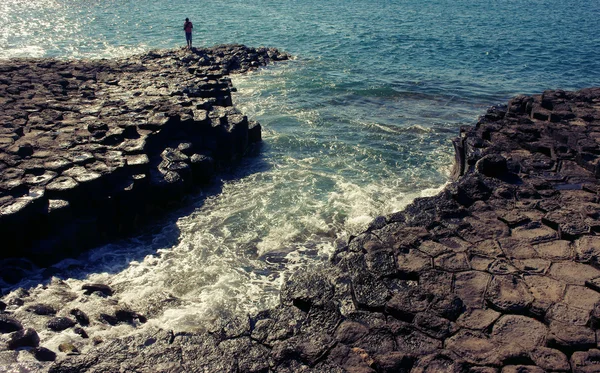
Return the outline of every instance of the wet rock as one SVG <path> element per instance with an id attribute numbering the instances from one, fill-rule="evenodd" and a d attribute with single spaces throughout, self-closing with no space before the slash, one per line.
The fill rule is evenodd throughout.
<path id="1" fill-rule="evenodd" d="M 389 292 L 386 286 L 378 279 L 369 272 L 363 272 L 358 274 L 357 274 L 353 281 L 354 297 L 359 305 L 370 308 L 384 308 L 389 297 Z"/>
<path id="2" fill-rule="evenodd" d="M 269 365 L 267 358 L 269 352 L 264 346 L 254 343 L 248 338 L 241 338 L 237 339 L 227 340 L 220 343 L 219 347 L 223 352 L 225 357 L 233 357 L 237 362 L 238 370 L 246 372 L 259 372 L 268 371 Z"/>
<path id="3" fill-rule="evenodd" d="M 62 331 L 69 328 L 73 327 L 76 323 L 75 321 L 69 318 L 65 317 L 55 317 L 48 321 L 47 326 L 50 329 L 56 332 Z"/>
<path id="4" fill-rule="evenodd" d="M 329 303 L 323 307 L 312 307 L 308 313 L 307 317 L 302 324 L 300 328 L 301 332 L 310 334 L 316 331 L 328 333 L 328 335 L 332 335 L 342 320 L 342 316 L 337 306 L 333 303 Z M 244 325 L 246 323 L 239 323 L 240 325 Z"/>
<path id="5" fill-rule="evenodd" d="M 25 259 L 15 258 L 10 259 L 4 260 L 0 263 L 0 278 L 9 284 L 16 284 L 20 281 L 25 277 L 26 277 L 28 272 L 34 268 L 31 262 Z"/>
<path id="6" fill-rule="evenodd" d="M 58 347 L 59 351 L 64 353 L 68 355 L 79 355 L 80 353 L 76 346 L 69 342 L 62 342 Z"/>
<path id="7" fill-rule="evenodd" d="M 365 256 L 367 268 L 378 275 L 379 277 L 388 276 L 394 275 L 397 271 L 396 263 L 394 259 L 394 255 L 393 251 L 389 250 L 381 250 L 369 253 Z"/>
<path id="8" fill-rule="evenodd" d="M 113 326 L 117 325 L 119 322 L 119 318 L 118 320 L 115 316 L 104 313 L 100 313 L 98 317 L 99 321 L 103 323 L 106 323 Z"/>
<path id="9" fill-rule="evenodd" d="M 0 196 L 11 196 L 0 202 L 1 221 L 0 234 L 16 233 L 10 251 L 4 251 L 1 256 L 25 255 L 39 262 L 54 261 L 132 231 L 180 200 L 182 194 L 191 190 L 194 184 L 208 182 L 215 169 L 243 155 L 252 143 L 261 140 L 259 123 L 249 121 L 232 107 L 231 81 L 225 74 L 252 70 L 271 62 L 289 58 L 284 53 L 237 46 L 220 46 L 209 49 L 195 49 L 185 56 L 179 51 L 170 51 L 153 56 L 133 56 L 114 61 L 64 61 L 59 64 L 43 59 L 4 61 L 0 69 L 8 71 L 2 78 L 6 86 L 21 87 L 1 103 L 5 130 L 0 135 Z M 64 224 L 78 225 L 78 221 L 102 221 L 90 231 L 79 230 L 76 236 L 65 231 Z M 51 199 L 69 202 L 70 212 L 55 220 L 56 210 L 49 207 Z M 1 272 L 4 280 L 15 283 L 27 274 L 18 269 Z M 220 126 L 211 127 L 209 116 L 218 117 Z M 132 182 L 140 175 L 156 182 Z M 95 101 L 100 95 L 104 101 L 99 107 Z M 136 198 L 121 198 L 121 193 L 126 193 Z M 151 211 L 145 214 L 135 215 L 135 211 Z M 178 193 L 161 193 L 166 188 Z M 119 208 L 105 204 L 108 199 Z M 119 215 L 114 211 L 131 211 Z M 67 64 L 69 73 L 62 72 Z M 192 156 L 206 154 L 201 158 Z"/>
<path id="10" fill-rule="evenodd" d="M 296 307 L 280 307 L 264 315 L 259 315 L 258 321 L 256 320 L 254 329 L 251 335 L 258 340 L 268 345 L 272 345 L 276 341 L 288 338 L 298 333 L 302 324 L 306 319 L 307 313 Z"/>
<path id="11" fill-rule="evenodd" d="M 85 355 L 64 357 L 50 367 L 51 372 L 105 371 L 342 372 L 483 372 L 597 371 L 600 316 L 600 277 L 596 233 L 600 230 L 597 179 L 600 174 L 600 135 L 596 129 L 600 88 L 577 92 L 549 91 L 537 96 L 516 98 L 507 105 L 491 108 L 473 127 L 461 127 L 461 137 L 455 140 L 457 179 L 435 197 L 417 199 L 403 211 L 376 219 L 366 231 L 338 246 L 329 267 L 293 272 L 284 282 L 279 306 L 254 315 L 215 322 L 207 333 L 139 330 L 137 334 L 115 339 L 94 337 Z M 91 115 L 80 120 L 94 144 L 79 144 L 75 137 L 63 134 L 58 142 L 78 155 L 61 153 L 24 162 L 2 158 L 0 166 L 9 181 L 0 203 L 10 215 L 23 209 L 33 216 L 42 197 L 22 199 L 28 185 L 42 186 L 48 196 L 66 194 L 61 199 L 75 212 L 88 208 L 88 202 L 74 191 L 93 190 L 100 193 L 117 188 L 128 205 L 123 211 L 144 211 L 145 203 L 130 197 L 140 188 L 156 208 L 191 189 L 191 181 L 207 180 L 223 160 L 238 158 L 251 135 L 252 122 L 230 108 L 229 82 L 221 77 L 229 69 L 246 70 L 253 62 L 240 57 L 249 51 L 242 48 L 235 58 L 222 49 L 222 55 L 179 54 L 173 63 L 182 65 L 182 74 L 208 74 L 197 82 L 148 88 L 134 93 L 138 99 L 136 119 L 141 124 L 113 127 L 112 122 L 98 122 L 98 116 L 116 117 L 129 103 L 121 101 L 118 107 L 78 109 Z M 109 309 L 98 310 L 103 329 L 117 324 L 144 322 L 145 317 L 130 309 L 114 308 L 116 299 Z M 118 91 L 120 72 L 103 70 L 96 81 Z M 81 289 L 87 294 L 109 297 L 114 293 L 107 285 L 87 284 Z M 27 123 L 38 126 L 69 114 L 32 114 Z M 23 302 L 32 303 L 27 294 L 14 293 L 4 298 L 14 312 Z M 169 55 L 159 51 L 144 55 L 144 70 Z M 146 94 L 161 102 L 146 117 Z M 89 318 L 77 309 L 70 311 L 80 325 L 89 324 Z M 5 144 L 16 158 L 21 143 L 12 139 Z M 161 315 L 162 306 L 150 306 L 144 313 Z M 55 216 L 57 203 L 49 201 L 47 214 Z M 35 155 L 46 138 L 31 143 Z M 84 339 L 87 335 L 82 328 L 72 329 Z M 276 56 L 264 50 L 262 60 Z M 32 268 L 14 265 L 24 274 Z M 11 223 L 9 231 L 24 225 Z M 63 345 L 60 352 L 75 351 Z M 24 177 L 34 171 L 38 177 Z M 135 220 L 133 212 L 125 220 Z"/>
<path id="12" fill-rule="evenodd" d="M 135 312 L 131 310 L 125 309 L 120 309 L 115 311 L 115 318 L 120 322 L 132 324 L 134 320 L 138 318 L 138 314 Z"/>
<path id="13" fill-rule="evenodd" d="M 76 320 L 80 325 L 85 326 L 89 325 L 89 319 L 88 317 L 84 312 L 79 309 L 72 309 L 69 313 L 74 316 Z"/>
<path id="14" fill-rule="evenodd" d="M 464 178 L 450 188 L 449 191 L 457 202 L 466 207 L 472 206 L 476 201 L 484 201 L 488 199 L 492 192 L 492 189 L 482 179 L 474 177 L 469 178 Z"/>
<path id="15" fill-rule="evenodd" d="M 89 337 L 87 333 L 83 328 L 79 327 L 75 327 L 73 330 L 74 333 L 79 335 L 80 336 L 85 339 L 89 338 Z"/>
<path id="16" fill-rule="evenodd" d="M 36 347 L 33 351 L 33 353 L 35 357 L 38 361 L 42 361 L 46 362 L 55 361 L 56 359 L 56 353 L 44 347 Z"/>
<path id="17" fill-rule="evenodd" d="M 22 347 L 36 347 L 39 345 L 40 339 L 37 333 L 34 329 L 30 328 L 26 328 L 12 333 L 9 337 L 7 344 L 8 348 L 12 350 Z"/>
<path id="18" fill-rule="evenodd" d="M 304 272 L 298 271 L 284 285 L 281 291 L 281 296 L 284 304 L 292 304 L 301 309 L 307 311 L 313 305 L 321 306 L 327 303 L 333 295 L 333 287 L 325 275 L 310 271 Z"/>
<path id="19" fill-rule="evenodd" d="M 23 327 L 20 322 L 16 319 L 6 314 L 0 314 L 0 333 L 9 333 L 17 331 L 23 329 Z"/>
<path id="20" fill-rule="evenodd" d="M 54 315 L 56 314 L 56 310 L 51 306 L 42 304 L 35 304 L 27 307 L 26 310 L 35 314 L 40 315 Z"/>
<path id="21" fill-rule="evenodd" d="M 85 284 L 82 286 L 82 290 L 84 290 L 84 294 L 89 295 L 90 295 L 95 292 L 99 292 L 104 295 L 107 296 L 111 296 L 113 295 L 113 291 L 110 287 L 110 286 L 103 284 Z"/>

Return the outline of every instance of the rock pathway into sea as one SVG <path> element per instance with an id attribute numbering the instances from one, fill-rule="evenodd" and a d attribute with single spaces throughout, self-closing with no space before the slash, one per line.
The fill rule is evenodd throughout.
<path id="1" fill-rule="evenodd" d="M 228 45 L 206 49 L 157 51 L 138 56 L 108 61 L 33 59 L 15 59 L 0 63 L 0 236 L 4 239 L 1 257 L 28 257 L 38 264 L 47 264 L 98 245 L 112 238 L 125 236 L 179 200 L 196 185 L 209 183 L 215 171 L 241 157 L 250 145 L 261 140 L 261 126 L 240 113 L 232 106 L 230 73 L 253 70 L 270 62 L 287 59 L 288 55 L 273 49 Z M 20 269 L 14 262 L 4 266 L 0 262 L 4 279 L 14 283 Z"/>

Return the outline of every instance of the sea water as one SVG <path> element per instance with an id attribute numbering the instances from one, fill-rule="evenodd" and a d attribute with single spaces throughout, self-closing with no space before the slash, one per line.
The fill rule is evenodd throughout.
<path id="1" fill-rule="evenodd" d="M 546 89 L 576 89 L 600 84 L 599 32 L 600 4 L 597 0 L 564 1 L 560 0 L 254 0 L 153 1 L 149 0 L 3 0 L 0 4 L 0 57 L 110 58 L 135 54 L 158 48 L 179 48 L 186 44 L 182 28 L 186 16 L 194 23 L 194 47 L 228 43 L 275 47 L 292 54 L 295 58 L 246 75 L 232 77 L 237 90 L 233 101 L 242 112 L 263 125 L 263 143 L 240 164 L 220 174 L 213 187 L 188 197 L 183 208 L 176 210 L 139 235 L 98 247 L 78 258 L 71 258 L 55 265 L 50 272 L 74 288 L 88 281 L 107 283 L 116 289 L 119 301 L 139 310 L 150 310 L 150 324 L 180 330 L 201 329 L 224 317 L 248 314 L 276 304 L 284 275 L 303 266 L 323 266 L 337 245 L 363 230 L 374 217 L 400 210 L 416 197 L 436 194 L 448 181 L 453 159 L 452 141 L 461 125 L 473 124 L 489 105 L 505 102 L 516 94 L 539 93 Z M 38 288 L 49 281 L 40 270 L 16 286 Z"/>

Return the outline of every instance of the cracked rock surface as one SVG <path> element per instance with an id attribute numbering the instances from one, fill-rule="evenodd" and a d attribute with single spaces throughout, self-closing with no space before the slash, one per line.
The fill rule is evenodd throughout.
<path id="1" fill-rule="evenodd" d="M 153 215 L 160 213 L 194 186 L 208 182 L 219 166 L 241 157 L 251 144 L 261 140 L 260 124 L 249 120 L 232 106 L 229 74 L 250 71 L 273 61 L 286 60 L 289 56 L 274 49 L 248 47 L 241 45 L 225 45 L 206 49 L 157 51 L 117 60 L 90 60 L 14 59 L 0 62 L 0 234 L 4 241 L 0 257 L 27 257 L 39 264 L 48 264 L 61 257 L 70 256 L 113 238 L 128 234 Z M 14 284 L 26 268 L 14 261 L 1 270 L 5 281 Z"/>
<path id="2" fill-rule="evenodd" d="M 464 127 L 454 143 L 456 150 L 455 181 L 436 197 L 417 199 L 403 211 L 375 220 L 372 227 L 337 250 L 329 267 L 293 273 L 283 285 L 280 306 L 245 319 L 215 327 L 214 331 L 198 334 L 184 333 L 152 339 L 152 344 L 134 338 L 111 341 L 84 355 L 59 360 L 51 366 L 50 372 L 131 370 L 137 371 L 320 372 L 600 372 L 599 330 L 600 326 L 600 250 L 599 223 L 600 89 L 594 88 L 576 92 L 548 91 L 541 95 L 516 97 L 505 106 L 491 107 L 474 127 Z M 131 348 L 149 364 L 142 364 L 128 352 Z"/>
<path id="3" fill-rule="evenodd" d="M 29 351 L 37 369 L 52 372 L 460 372 L 600 372 L 600 353 L 598 335 L 600 328 L 600 195 L 600 87 L 573 92 L 548 91 L 538 96 L 518 96 L 504 106 L 491 107 L 474 127 L 464 127 L 454 143 L 456 151 L 455 181 L 434 197 L 418 198 L 403 211 L 376 219 L 369 229 L 338 248 L 328 265 L 292 273 L 284 282 L 279 306 L 250 316 L 216 323 L 210 331 L 179 333 L 158 329 L 98 343 L 81 354 L 65 345 L 60 351 L 41 350 L 35 329 L 8 313 L 0 316 L 0 326 L 6 341 Z M 56 325 L 71 324 L 78 316 L 37 306 L 27 312 L 41 312 Z M 0 354 L 0 362 L 16 363 L 18 357 L 9 347 Z M 122 322 L 142 323 L 143 319 L 133 311 L 121 313 Z M 16 294 L 11 294 L 3 299 L 18 311 Z M 89 295 L 112 297 L 99 290 Z M 37 356 L 49 358 L 54 362 L 35 360 Z"/>

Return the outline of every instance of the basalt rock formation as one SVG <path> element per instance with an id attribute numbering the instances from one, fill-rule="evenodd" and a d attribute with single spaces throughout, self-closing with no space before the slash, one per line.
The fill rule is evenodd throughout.
<path id="1" fill-rule="evenodd" d="M 403 211 L 374 220 L 370 228 L 338 249 L 327 267 L 296 272 L 289 277 L 282 288 L 280 306 L 246 318 L 224 321 L 206 333 L 175 333 L 159 330 L 104 342 L 82 355 L 57 357 L 49 372 L 98 372 L 121 371 L 150 372 L 420 372 L 600 372 L 599 332 L 600 328 L 600 190 L 598 160 L 600 156 L 600 88 L 575 92 L 549 91 L 541 95 L 516 97 L 505 106 L 492 107 L 473 127 L 464 127 L 454 142 L 457 156 L 455 174 L 459 178 L 434 197 L 417 199 Z M 7 328 L 27 328 L 8 316 L 3 321 Z"/>
<path id="2" fill-rule="evenodd" d="M 33 303 L 27 290 L 14 291 L 2 299 L 7 312 L 0 314 L 0 363 L 6 366 L 27 365 L 27 369 L 54 372 L 414 372 L 600 372 L 600 200 L 600 87 L 576 92 L 548 91 L 541 95 L 516 97 L 504 106 L 491 107 L 474 127 L 463 127 L 454 143 L 456 151 L 455 180 L 436 196 L 417 199 L 403 211 L 375 219 L 368 230 L 338 248 L 327 265 L 295 272 L 283 283 L 280 305 L 256 315 L 221 321 L 205 332 L 175 332 L 156 329 L 106 341 L 86 333 L 87 326 L 99 323 L 141 325 L 147 317 L 133 310 L 123 309 L 90 318 L 79 310 L 60 310 Z M 56 284 L 52 289 L 69 298 L 101 297 L 109 302 L 119 291 L 102 284 L 89 284 L 80 289 L 71 289 L 65 284 Z M 74 334 L 55 351 L 43 347 L 43 339 L 72 330 Z M 48 319 L 46 326 L 34 326 L 26 313 L 40 315 Z"/>
<path id="3" fill-rule="evenodd" d="M 119 60 L 69 61 L 45 59 L 14 59 L 0 62 L 0 236 L 2 240 L 0 259 L 10 257 L 27 257 L 39 264 L 44 264 L 66 255 L 72 255 L 111 238 L 129 233 L 150 217 L 155 215 L 195 186 L 209 181 L 218 167 L 242 156 L 250 145 L 261 140 L 261 129 L 258 123 L 249 120 L 232 106 L 230 73 L 249 71 L 270 62 L 287 59 L 288 55 L 273 49 L 229 45 L 206 49 L 158 51 Z M 2 272 L 5 280 L 11 282 L 19 278 L 19 261 L 12 260 Z"/>

